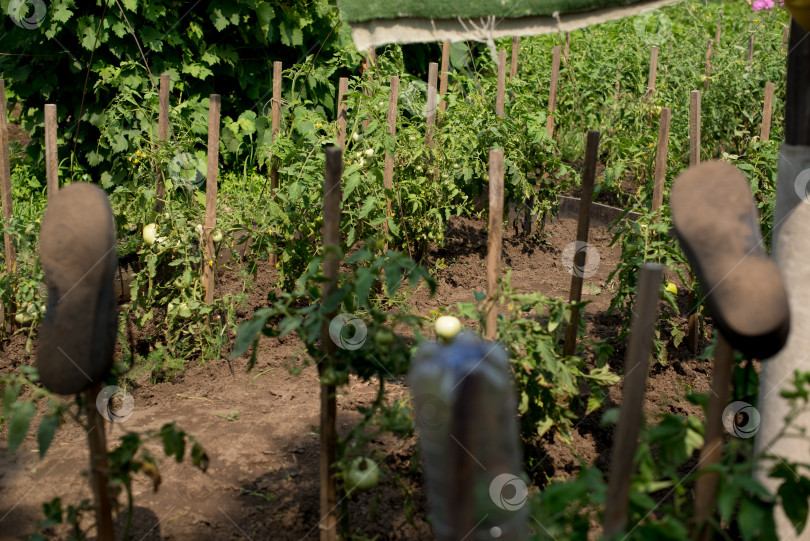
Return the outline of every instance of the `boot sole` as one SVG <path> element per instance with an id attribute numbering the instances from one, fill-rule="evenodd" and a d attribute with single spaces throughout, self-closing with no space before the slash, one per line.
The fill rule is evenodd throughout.
<path id="1" fill-rule="evenodd" d="M 727 163 L 715 161 L 688 168 L 675 180 L 670 197 L 670 206 L 674 229 L 699 281 L 715 323 L 732 346 L 749 357 L 763 359 L 775 355 L 785 345 L 790 327 L 790 319 L 787 296 L 783 280 L 775 263 L 765 251 L 759 227 L 758 213 L 747 181 L 737 168 Z"/>
<path id="2" fill-rule="evenodd" d="M 61 394 L 78 393 L 101 381 L 110 368 L 117 329 L 117 306 L 114 291 L 114 276 L 117 264 L 114 222 L 111 208 L 105 192 L 93 184 L 77 183 L 61 189 L 48 205 L 40 231 L 40 256 L 48 289 L 48 302 L 46 314 L 41 326 L 37 352 L 40 380 L 44 386 L 53 392 Z"/>

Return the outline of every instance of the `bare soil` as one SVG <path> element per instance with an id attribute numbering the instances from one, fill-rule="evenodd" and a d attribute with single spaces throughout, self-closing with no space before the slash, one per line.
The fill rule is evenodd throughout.
<path id="1" fill-rule="evenodd" d="M 158 445 L 149 445 L 159 462 L 162 482 L 156 493 L 145 475 L 135 475 L 135 511 L 133 540 L 182 539 L 202 540 L 248 539 L 297 540 L 318 538 L 319 383 L 314 366 L 308 366 L 297 376 L 289 371 L 304 354 L 297 337 L 261 340 L 255 369 L 248 373 L 246 355 L 232 362 L 233 374 L 225 358 L 190 364 L 174 381 L 153 383 L 142 375 L 131 387 L 136 406 L 129 421 L 108 426 L 107 439 L 109 448 L 127 431 L 153 430 L 172 420 L 204 446 L 210 458 L 210 469 L 204 474 L 188 463 L 165 458 Z M 84 431 L 72 421 L 59 429 L 48 454 L 39 460 L 35 433 L 29 436 L 14 456 L 8 453 L 3 432 L 0 453 L 0 539 L 24 539 L 34 533 L 34 521 L 43 518 L 41 504 L 58 496 L 65 504 L 92 498 L 86 477 L 89 457 Z M 377 490 L 352 496 L 350 523 L 361 535 L 381 540 L 424 540 L 432 537 L 414 438 L 403 442 L 390 437 L 374 442 L 374 453 L 382 462 L 384 477 Z M 472 292 L 485 290 L 486 223 L 482 220 L 454 218 L 445 236 L 446 246 L 430 250 L 426 266 L 437 271 L 438 291 L 432 299 L 421 289 L 410 299 L 414 310 L 422 314 L 472 299 Z M 562 249 L 576 238 L 576 222 L 561 218 L 546 226 L 544 237 L 539 242 L 506 234 L 502 258 L 504 269 L 512 269 L 512 284 L 521 292 L 541 291 L 548 296 L 568 296 L 571 276 L 562 265 Z M 531 473 L 535 481 L 569 478 L 578 472 L 580 461 L 608 470 L 613 431 L 600 426 L 602 409 L 578 420 L 571 446 L 551 434 L 527 451 L 539 466 Z M 652 367 L 644 409 L 647 419 L 664 412 L 701 416 L 701 411 L 683 399 L 686 390 L 708 392 L 710 379 L 710 361 L 696 360 L 682 344 L 679 350 L 669 346 L 669 365 Z M 600 251 L 601 261 L 595 275 L 587 280 L 582 299 L 590 301 L 584 313 L 589 336 L 596 338 L 615 336 L 621 320 L 606 312 L 617 285 L 606 279 L 619 260 L 620 250 L 608 246 L 612 235 L 601 227 L 591 232 L 590 242 Z M 347 431 L 357 419 L 356 406 L 372 401 L 374 385 L 353 380 L 338 398 L 338 430 Z M 275 269 L 262 262 L 240 315 L 245 317 L 266 304 L 267 294 L 274 288 Z M 25 353 L 25 336 L 17 335 L 2 347 L 2 370 L 9 371 L 21 364 L 34 364 L 34 352 Z M 242 291 L 243 281 L 236 271 L 224 271 L 218 294 Z M 408 394 L 404 381 L 392 381 L 387 387 L 395 398 Z M 608 408 L 622 403 L 620 385 L 610 388 Z M 624 351 L 618 349 L 610 363 L 614 371 L 621 373 Z M 55 530 L 52 535 L 65 538 L 65 530 Z M 686 307 L 685 293 L 680 294 L 681 309 Z M 124 513 L 116 518 L 120 533 Z M 82 524 L 90 526 L 90 516 Z"/>

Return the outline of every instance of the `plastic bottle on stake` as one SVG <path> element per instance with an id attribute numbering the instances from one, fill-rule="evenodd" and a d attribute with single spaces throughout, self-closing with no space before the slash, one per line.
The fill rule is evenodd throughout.
<path id="1" fill-rule="evenodd" d="M 527 483 L 522 468 L 522 458 L 517 421 L 517 409 L 507 354 L 499 344 L 485 341 L 471 332 L 463 331 L 445 345 L 426 341 L 414 354 L 409 380 L 414 397 L 416 424 L 419 433 L 434 533 L 440 541 L 460 538 L 472 530 L 467 540 L 524 540 L 528 538 L 528 520 Z"/>

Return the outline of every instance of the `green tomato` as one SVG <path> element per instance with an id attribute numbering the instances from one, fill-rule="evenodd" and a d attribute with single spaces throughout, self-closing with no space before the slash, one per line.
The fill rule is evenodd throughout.
<path id="1" fill-rule="evenodd" d="M 390 347 L 394 340 L 394 335 L 389 329 L 385 328 L 381 328 L 376 331 L 374 338 L 375 342 L 380 349 L 387 351 Z"/>
<path id="2" fill-rule="evenodd" d="M 462 326 L 460 322 L 456 317 L 450 316 L 441 316 L 436 320 L 435 325 L 436 333 L 440 340 L 447 342 L 451 341 L 461 330 Z"/>
<path id="3" fill-rule="evenodd" d="M 212 240 L 216 243 L 220 243 L 223 239 L 223 234 L 219 229 L 215 230 L 212 236 Z"/>
<path id="4" fill-rule="evenodd" d="M 379 480 L 379 468 L 373 460 L 365 457 L 357 457 L 351 463 L 349 469 L 345 472 L 347 484 L 351 490 L 369 490 L 378 484 Z"/>
<path id="5" fill-rule="evenodd" d="M 143 229 L 142 235 L 144 243 L 151 246 L 155 243 L 156 237 L 156 227 L 157 227 L 155 223 L 151 223 L 146 225 Z"/>
<path id="6" fill-rule="evenodd" d="M 190 317 L 191 317 L 192 313 L 187 303 L 183 302 L 178 306 L 178 315 L 182 318 L 186 319 Z"/>

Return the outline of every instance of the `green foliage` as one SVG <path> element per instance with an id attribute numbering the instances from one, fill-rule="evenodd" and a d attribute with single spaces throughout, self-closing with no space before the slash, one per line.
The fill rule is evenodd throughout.
<path id="1" fill-rule="evenodd" d="M 620 379 L 605 366 L 587 370 L 584 358 L 562 355 L 561 337 L 565 326 L 570 323 L 573 308 L 577 306 L 581 309 L 585 303 L 569 303 L 563 300 L 546 297 L 540 293 L 520 294 L 511 286 L 511 272 L 507 271 L 506 277 L 501 280 L 500 304 L 507 306 L 507 316 L 498 315 L 497 338 L 509 354 L 513 368 L 523 439 L 532 442 L 554 428 L 565 441 L 570 441 L 573 423 L 583 411 L 588 414 L 600 408 L 605 398 L 604 389 L 617 383 Z M 485 317 L 484 304 L 471 302 L 458 304 L 459 314 L 483 323 Z M 586 404 L 580 403 L 590 390 Z"/>
<path id="2" fill-rule="evenodd" d="M 156 131 L 154 119 L 137 115 L 121 118 L 114 110 L 131 95 L 155 100 L 157 79 L 163 71 L 172 75 L 173 104 L 179 97 L 180 111 L 173 111 L 172 120 L 183 114 L 202 112 L 210 93 L 223 95 L 223 159 L 232 164 L 243 146 L 263 137 L 268 120 L 262 114 L 272 89 L 272 61 L 281 61 L 289 67 L 309 57 L 311 70 L 296 92 L 328 111 L 333 111 L 335 87 L 332 76 L 337 68 L 355 70 L 361 60 L 352 43 L 348 27 L 340 24 L 336 7 L 329 0 L 277 2 L 259 0 L 217 1 L 189 8 L 168 0 L 151 1 L 129 0 L 119 4 L 111 0 L 102 0 L 81 4 L 71 0 L 47 2 L 48 11 L 37 27 L 26 30 L 4 15 L 2 25 L 8 55 L 0 56 L 0 73 L 10 85 L 10 97 L 23 105 L 22 124 L 34 140 L 27 150 L 38 164 L 42 159 L 43 103 L 58 103 L 59 124 L 69 129 L 61 130 L 59 144 L 76 151 L 74 158 L 81 167 L 91 167 L 97 177 L 101 174 L 121 175 L 120 169 L 112 166 L 118 157 L 137 148 L 135 140 Z M 8 0 L 0 3 L 3 13 L 8 12 Z M 318 51 L 318 61 L 311 54 Z M 137 110 L 140 104 L 130 103 Z"/>

